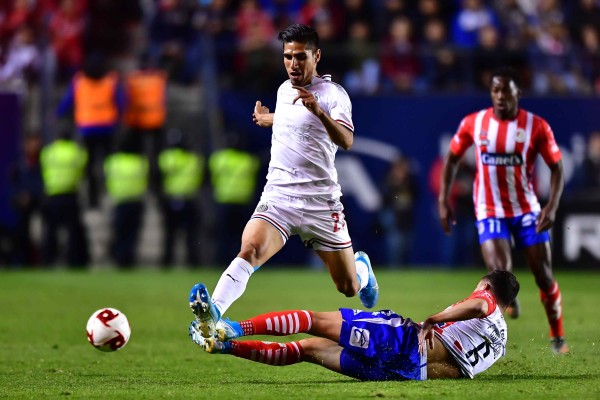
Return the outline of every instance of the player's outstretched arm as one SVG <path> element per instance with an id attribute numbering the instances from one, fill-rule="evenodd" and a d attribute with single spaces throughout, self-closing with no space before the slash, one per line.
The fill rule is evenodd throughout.
<path id="1" fill-rule="evenodd" d="M 263 127 L 271 127 L 273 124 L 273 115 L 267 107 L 262 105 L 261 101 L 257 101 L 254 108 L 253 117 L 253 122 L 257 124 L 258 126 Z"/>
<path id="2" fill-rule="evenodd" d="M 422 353 L 426 344 L 431 349 L 433 349 L 433 329 L 434 325 L 441 323 L 459 321 L 484 317 L 488 311 L 488 304 L 485 300 L 478 298 L 466 300 L 442 311 L 429 317 L 423 322 L 421 330 L 419 334 L 419 351 Z"/>

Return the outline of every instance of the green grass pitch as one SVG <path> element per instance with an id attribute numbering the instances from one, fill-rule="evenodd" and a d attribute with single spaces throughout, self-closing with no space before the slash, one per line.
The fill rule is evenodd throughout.
<path id="1" fill-rule="evenodd" d="M 195 282 L 204 281 L 212 291 L 221 271 L 204 269 L 163 272 L 139 270 L 128 272 L 102 270 L 89 272 L 47 271 L 0 272 L 0 398 L 43 398 L 122 399 L 126 398 L 265 399 L 452 398 L 461 399 L 600 399 L 600 273 L 556 271 L 563 295 L 564 322 L 571 353 L 565 356 L 554 356 L 549 349 L 548 328 L 532 275 L 523 269 L 516 272 L 522 286 L 520 297 L 522 308 L 521 318 L 509 321 L 509 342 L 507 356 L 473 380 L 445 380 L 418 382 L 359 382 L 311 364 L 277 367 L 262 365 L 230 356 L 207 354 L 190 342 L 187 333 L 192 316 L 187 303 L 188 291 Z M 244 295 L 227 313 L 233 320 L 269 311 L 300 308 L 327 311 L 343 307 L 361 308 L 359 300 L 338 294 L 326 271 L 280 268 L 269 264 L 253 276 Z M 381 297 L 377 308 L 390 309 L 418 321 L 469 294 L 484 270 L 378 270 Z M 93 311 L 103 307 L 116 307 L 126 314 L 132 327 L 132 336 L 126 347 L 115 353 L 102 353 L 88 344 L 85 332 L 86 321 Z"/>

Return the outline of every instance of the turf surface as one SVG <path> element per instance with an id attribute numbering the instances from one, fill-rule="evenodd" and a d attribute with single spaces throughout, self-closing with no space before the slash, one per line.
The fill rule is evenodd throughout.
<path id="1" fill-rule="evenodd" d="M 558 271 L 556 275 L 562 290 L 566 335 L 572 351 L 568 356 L 554 356 L 549 349 L 547 324 L 531 274 L 524 270 L 516 272 L 521 284 L 522 317 L 509 321 L 509 342 L 507 356 L 473 380 L 450 380 L 418 382 L 359 382 L 311 364 L 303 364 L 286 367 L 271 367 L 228 356 L 207 354 L 190 342 L 187 333 L 192 316 L 187 304 L 188 291 L 196 281 L 203 281 L 212 290 L 220 274 L 218 270 L 206 270 L 161 272 L 141 269 L 129 272 L 102 270 L 89 272 L 47 271 L 0 272 L 0 398 L 79 398 L 118 399 L 129 398 L 268 399 L 445 398 L 468 399 L 476 398 L 505 399 L 600 399 L 600 273 Z M 346 298 L 338 292 L 325 271 L 285 269 L 267 266 L 253 276 L 244 295 L 227 313 L 233 320 L 269 311 L 301 308 L 326 311 L 344 307 L 361 308 L 357 298 Z M 377 308 L 390 308 L 417 321 L 469 294 L 484 271 L 413 270 L 378 270 L 381 297 Z M 132 336 L 126 347 L 115 353 L 102 353 L 86 343 L 85 324 L 92 312 L 101 307 L 114 307 L 124 312 L 130 320 Z"/>

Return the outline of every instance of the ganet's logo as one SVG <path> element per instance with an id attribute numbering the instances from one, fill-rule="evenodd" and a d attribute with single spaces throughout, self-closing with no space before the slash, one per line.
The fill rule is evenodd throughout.
<path id="1" fill-rule="evenodd" d="M 350 334 L 349 342 L 351 346 L 362 348 L 368 348 L 369 344 L 370 332 L 366 329 L 362 329 L 353 327 Z"/>
<path id="2" fill-rule="evenodd" d="M 514 153 L 510 154 L 486 153 L 481 154 L 481 160 L 482 164 L 486 165 L 499 166 L 518 166 L 523 164 L 523 159 L 521 154 Z"/>

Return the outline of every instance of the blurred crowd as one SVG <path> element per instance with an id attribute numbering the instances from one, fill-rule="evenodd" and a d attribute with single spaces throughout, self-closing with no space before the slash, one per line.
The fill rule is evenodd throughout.
<path id="1" fill-rule="evenodd" d="M 199 65 L 209 56 L 214 56 L 221 84 L 251 90 L 270 90 L 279 80 L 272 77 L 281 75 L 276 34 L 280 29 L 293 22 L 311 24 L 318 30 L 324 55 L 320 67 L 321 73 L 329 73 L 353 94 L 458 92 L 484 90 L 491 69 L 499 63 L 510 64 L 518 68 L 525 79 L 525 88 L 536 94 L 600 94 L 600 4 L 597 0 L 294 0 L 6 0 L 0 6 L 0 83 L 22 78 L 29 82 L 35 81 L 46 61 L 53 59 L 57 79 L 66 79 L 74 74 L 90 51 L 99 51 L 116 61 L 144 54 L 155 65 L 168 71 L 172 79 L 186 83 L 197 80 Z"/>
<path id="2" fill-rule="evenodd" d="M 26 107 L 39 109 L 41 125 L 53 128 L 46 135 L 24 124 L 22 153 L 11 171 L 11 202 L 19 218 L 9 235 L 9 251 L 0 248 L 0 265 L 50 265 L 61 262 L 81 268 L 94 262 L 90 254 L 90 233 L 83 214 L 100 208 L 105 197 L 110 204 L 110 235 L 106 251 L 114 264 L 126 268 L 137 264 L 137 248 L 143 228 L 148 195 L 155 199 L 161 215 L 163 237 L 158 264 L 166 267 L 175 264 L 175 250 L 180 236 L 186 253 L 183 264 L 202 264 L 200 240 L 209 238 L 211 262 L 224 264 L 236 250 L 231 231 L 241 231 L 256 201 L 263 162 L 255 149 L 248 149 L 242 135 L 227 135 L 198 144 L 211 128 L 203 127 L 197 136 L 170 122 L 168 118 L 185 107 L 170 107 L 168 88 L 206 86 L 201 70 L 209 67 L 217 72 L 215 81 L 221 88 L 273 93 L 286 76 L 282 66 L 277 31 L 294 22 L 307 23 L 318 30 L 324 55 L 318 69 L 321 74 L 328 73 L 352 95 L 464 93 L 485 92 L 491 71 L 499 64 L 510 64 L 519 70 L 529 95 L 600 95 L 600 0 L 82 0 L 5 0 L 0 3 L 0 91 L 15 91 L 24 97 Z M 410 159 L 398 159 L 380 185 L 383 204 L 375 222 L 385 237 L 387 265 L 408 264 L 414 232 L 415 205 L 421 195 Z M 458 183 L 453 199 L 465 223 L 452 241 L 442 245 L 447 265 L 463 265 L 476 262 L 476 240 L 472 229 L 471 185 Z M 590 134 L 587 158 L 576 176 L 587 193 L 600 190 L 600 133 Z M 429 189 L 435 194 L 439 180 L 439 165 L 432 165 Z M 39 242 L 32 232 L 32 219 L 41 214 L 42 226 Z M 199 102 L 200 94 L 183 94 L 183 104 Z M 473 243 L 473 252 L 458 251 L 458 242 Z M 464 166 L 464 182 L 472 182 L 473 167 Z"/>

